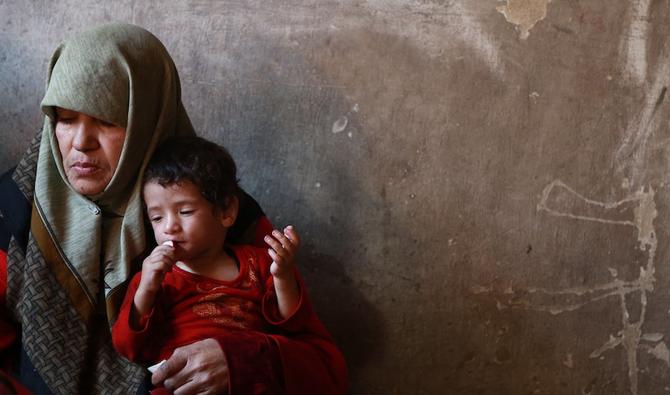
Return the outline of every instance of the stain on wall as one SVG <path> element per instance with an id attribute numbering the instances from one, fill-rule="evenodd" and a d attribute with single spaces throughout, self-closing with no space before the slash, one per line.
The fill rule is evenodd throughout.
<path id="1" fill-rule="evenodd" d="M 303 232 L 300 266 L 319 314 L 345 352 L 351 371 L 351 394 L 664 394 L 670 391 L 670 256 L 668 224 L 670 220 L 670 110 L 667 98 L 670 72 L 670 2 L 633 0 L 627 2 L 523 0 L 336 1 L 290 0 L 212 1 L 63 1 L 58 3 L 0 2 L 0 109 L 0 171 L 16 162 L 41 123 L 40 106 L 47 60 L 61 38 L 90 25 L 114 20 L 138 23 L 156 33 L 173 55 L 181 76 L 185 104 L 199 133 L 227 146 L 238 161 L 242 185 L 257 198 L 278 227 L 291 223 Z"/>
<path id="2" fill-rule="evenodd" d="M 506 3 L 497 7 L 497 10 L 502 13 L 509 22 L 517 25 L 520 31 L 520 38 L 523 40 L 527 39 L 533 26 L 538 22 L 545 18 L 547 14 L 547 9 L 548 3 L 552 0 L 506 0 Z"/>

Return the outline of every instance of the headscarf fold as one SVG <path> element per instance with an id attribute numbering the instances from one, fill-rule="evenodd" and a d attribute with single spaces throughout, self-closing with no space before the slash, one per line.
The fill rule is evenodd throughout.
<path id="1" fill-rule="evenodd" d="M 161 42 L 149 32 L 136 26 L 124 24 L 112 24 L 92 29 L 65 41 L 55 52 L 50 62 L 47 89 L 41 104 L 45 117 L 37 167 L 34 202 L 40 221 L 34 221 L 30 231 L 46 236 L 36 238 L 41 251 L 58 262 L 49 262 L 56 276 L 81 315 L 85 318 L 101 304 L 103 292 L 107 302 L 107 314 L 110 321 L 115 318 L 117 303 L 110 303 L 111 298 L 131 274 L 131 265 L 147 248 L 141 196 L 141 174 L 157 144 L 169 137 L 195 133 L 182 104 L 179 78 L 172 60 Z M 56 122 L 56 107 L 73 110 L 126 128 L 126 136 L 118 166 L 109 184 L 99 195 L 84 196 L 75 191 L 68 183 L 54 131 Z"/>

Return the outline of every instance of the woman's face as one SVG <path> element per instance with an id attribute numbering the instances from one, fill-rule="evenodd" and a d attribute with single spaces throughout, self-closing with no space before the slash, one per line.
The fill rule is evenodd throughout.
<path id="1" fill-rule="evenodd" d="M 61 108 L 56 108 L 57 120 L 55 131 L 66 175 L 69 182 L 76 191 L 84 195 L 94 195 L 102 192 L 109 183 L 116 170 L 124 143 L 126 134 L 125 128 L 92 117 L 82 113 Z"/>

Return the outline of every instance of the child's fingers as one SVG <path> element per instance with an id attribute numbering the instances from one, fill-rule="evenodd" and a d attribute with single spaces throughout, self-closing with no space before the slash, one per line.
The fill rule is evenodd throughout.
<path id="1" fill-rule="evenodd" d="M 173 247 L 168 246 L 164 245 L 162 245 L 155 248 L 150 255 L 149 258 L 155 258 L 159 259 L 163 257 L 165 257 L 171 260 L 174 256 L 175 251 Z"/>
<path id="2" fill-rule="evenodd" d="M 264 238 L 264 241 L 271 247 L 275 250 L 279 250 L 283 249 L 283 248 L 280 242 L 271 236 L 270 235 L 266 235 Z"/>
<path id="3" fill-rule="evenodd" d="M 273 230 L 272 235 L 280 242 L 282 246 L 288 253 L 292 254 L 295 247 L 292 241 L 288 238 L 284 234 L 277 230 Z"/>
<path id="4" fill-rule="evenodd" d="M 280 266 L 284 264 L 284 258 L 278 254 L 275 250 L 272 249 L 268 249 L 268 252 L 270 256 L 277 265 L 281 265 Z"/>
<path id="5" fill-rule="evenodd" d="M 160 246 L 154 250 L 150 256 L 145 259 L 143 266 L 151 270 L 164 272 L 170 270 L 175 261 L 174 256 L 174 249 L 170 247 L 159 248 Z"/>
<path id="6" fill-rule="evenodd" d="M 292 225 L 288 225 L 284 230 L 284 234 L 291 242 L 296 249 L 300 244 L 300 236 Z"/>
<path id="7" fill-rule="evenodd" d="M 279 256 L 284 257 L 286 256 L 288 252 L 287 251 L 280 241 L 270 236 L 266 236 L 265 239 L 266 242 Z"/>
<path id="8" fill-rule="evenodd" d="M 155 266 L 159 264 L 167 264 L 171 266 L 174 262 L 174 258 L 173 255 L 163 254 L 159 255 L 151 256 L 145 260 L 145 264 Z"/>

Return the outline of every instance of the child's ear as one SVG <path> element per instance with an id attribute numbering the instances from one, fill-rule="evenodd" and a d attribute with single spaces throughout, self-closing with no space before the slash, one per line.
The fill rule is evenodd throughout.
<path id="1" fill-rule="evenodd" d="M 239 208 L 239 202 L 238 197 L 234 196 L 229 199 L 227 208 L 221 211 L 221 222 L 224 227 L 229 228 L 234 224 L 238 214 Z"/>

